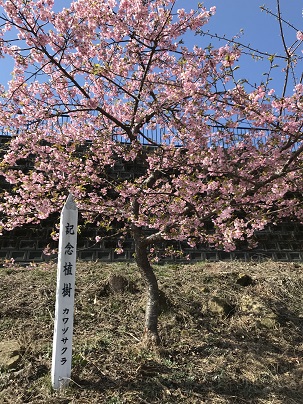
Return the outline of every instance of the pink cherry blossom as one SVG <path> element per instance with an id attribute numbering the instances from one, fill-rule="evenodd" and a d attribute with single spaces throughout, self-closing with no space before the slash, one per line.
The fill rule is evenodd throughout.
<path id="1" fill-rule="evenodd" d="M 302 41 L 303 39 L 303 32 L 299 31 L 297 31 L 297 40 Z"/>

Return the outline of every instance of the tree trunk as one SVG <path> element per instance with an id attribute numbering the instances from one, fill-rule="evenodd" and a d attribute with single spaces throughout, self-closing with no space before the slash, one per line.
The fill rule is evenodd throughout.
<path id="1" fill-rule="evenodd" d="M 145 316 L 145 326 L 143 340 L 148 346 L 157 345 L 161 342 L 158 333 L 158 316 L 159 294 L 158 283 L 152 267 L 148 258 L 147 246 L 148 246 L 140 228 L 133 229 L 133 233 L 135 244 L 135 260 L 139 269 L 147 289 L 147 298 Z"/>

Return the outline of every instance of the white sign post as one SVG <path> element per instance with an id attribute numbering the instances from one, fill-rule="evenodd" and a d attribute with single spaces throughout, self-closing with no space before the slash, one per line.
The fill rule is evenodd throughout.
<path id="1" fill-rule="evenodd" d="M 54 389 L 61 389 L 68 385 L 71 375 L 72 347 L 73 325 L 74 302 L 75 282 L 76 260 L 77 229 L 78 217 L 78 211 L 72 195 L 70 193 L 61 212 L 59 240 L 58 262 L 57 273 L 57 282 L 55 316 L 52 361 L 52 369 L 51 373 L 52 385 Z"/>

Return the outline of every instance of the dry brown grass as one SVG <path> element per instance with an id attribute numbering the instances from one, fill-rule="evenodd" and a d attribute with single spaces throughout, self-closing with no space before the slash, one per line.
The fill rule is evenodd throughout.
<path id="1" fill-rule="evenodd" d="M 22 358 L 13 370 L 2 369 L 0 376 L 0 403 L 88 403 L 175 403 L 207 403 L 224 404 L 231 403 L 286 404 L 303 403 L 303 268 L 300 264 L 267 262 L 259 263 L 220 262 L 185 265 L 169 265 L 156 267 L 156 272 L 160 283 L 162 302 L 160 319 L 161 349 L 149 352 L 140 344 L 144 315 L 144 289 L 135 267 L 131 264 L 78 263 L 77 278 L 72 381 L 69 388 L 61 393 L 51 390 L 50 376 L 56 273 L 55 265 L 32 268 L 1 268 L 0 305 L 0 340 L 18 339 L 21 348 Z M 112 292 L 107 283 L 111 274 L 121 274 L 129 280 L 129 285 L 123 292 Z M 245 274 L 251 275 L 252 283 L 246 286 L 238 284 L 239 277 Z M 232 309 L 229 313 L 223 304 Z"/>

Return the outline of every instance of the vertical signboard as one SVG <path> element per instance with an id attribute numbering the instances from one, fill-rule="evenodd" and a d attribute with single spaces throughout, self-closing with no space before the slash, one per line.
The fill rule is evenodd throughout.
<path id="1" fill-rule="evenodd" d="M 78 215 L 78 211 L 72 195 L 70 193 L 61 212 L 60 225 L 58 258 L 56 300 L 52 361 L 52 369 L 51 373 L 52 385 L 54 389 L 59 389 L 68 385 L 71 375 L 72 349 L 73 323 L 75 282 L 76 260 L 77 231 Z"/>

